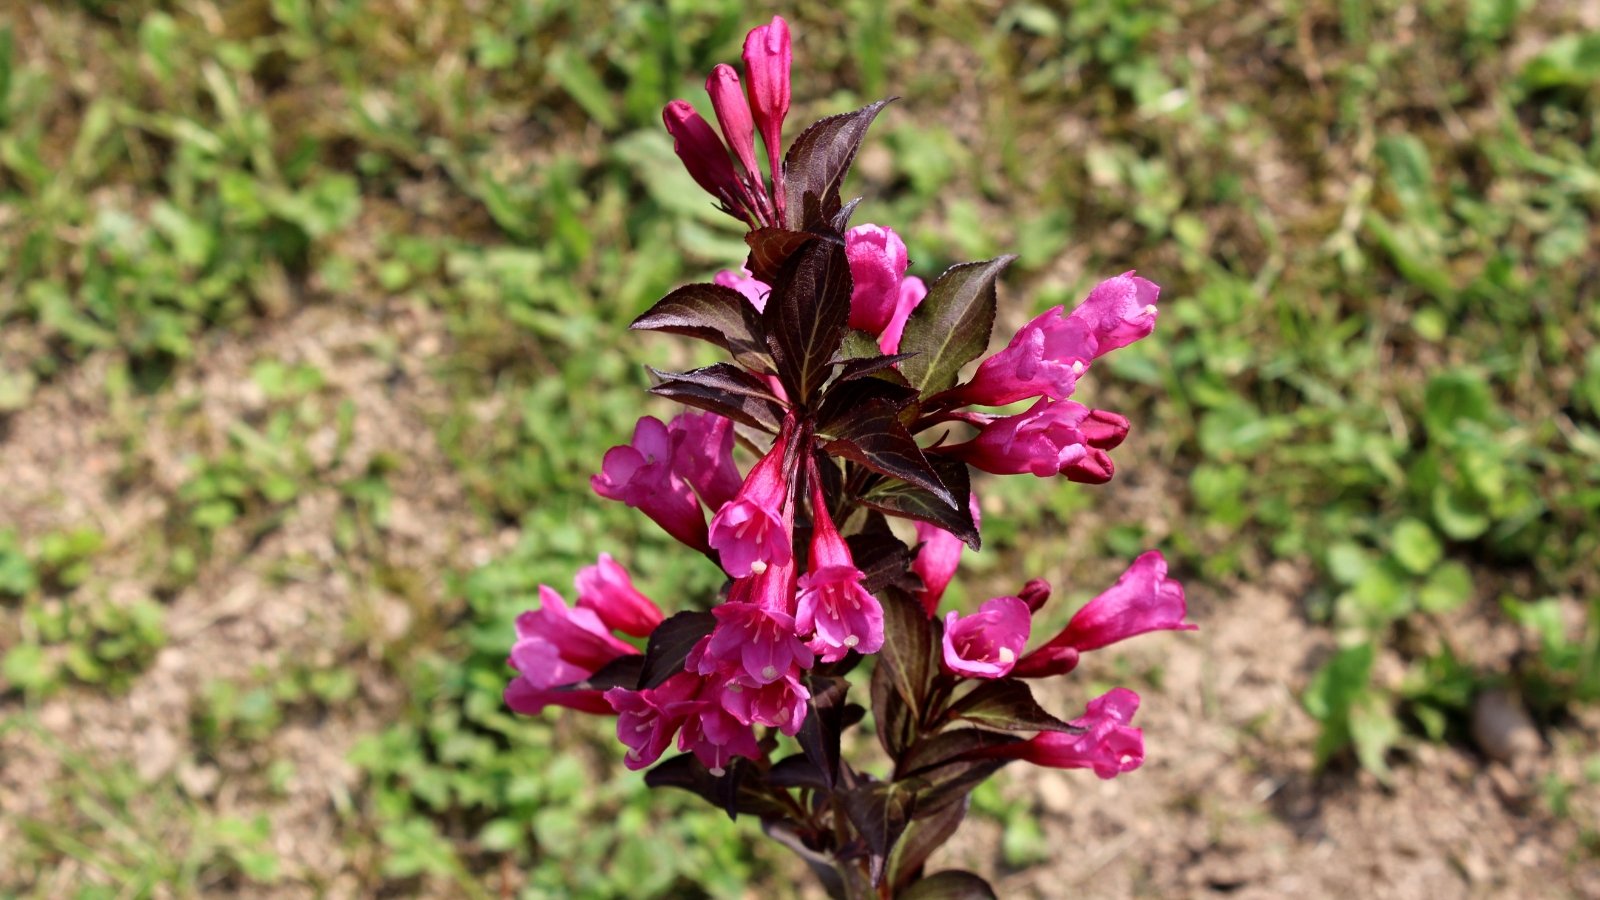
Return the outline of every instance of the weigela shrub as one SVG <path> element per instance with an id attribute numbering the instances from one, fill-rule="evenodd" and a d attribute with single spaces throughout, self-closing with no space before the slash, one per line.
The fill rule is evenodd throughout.
<path id="1" fill-rule="evenodd" d="M 908 273 L 907 247 L 891 227 L 848 224 L 857 202 L 843 203 L 840 187 L 866 131 L 888 101 L 816 122 L 783 151 L 780 136 L 789 105 L 790 35 L 784 20 L 752 30 L 744 46 L 745 80 L 727 64 L 715 67 L 706 83 L 718 130 L 681 100 L 663 111 L 677 153 L 696 182 L 748 229 L 744 267 L 671 292 L 632 323 L 635 329 L 675 333 L 716 344 L 731 360 L 688 372 L 654 372 L 654 393 L 694 408 L 667 422 L 641 417 L 630 442 L 608 451 L 591 483 L 597 495 L 632 506 L 728 575 L 718 598 L 683 598 L 688 609 L 667 617 L 608 553 L 576 575 L 576 605 L 541 586 L 541 607 L 518 618 L 506 702 L 530 716 L 552 705 L 615 718 L 629 768 L 647 769 L 647 784 L 689 789 L 732 814 L 759 816 L 767 832 L 805 857 L 833 895 L 845 897 L 993 896 L 983 881 L 966 872 L 924 873 L 924 862 L 961 824 L 972 789 L 1009 761 L 1091 770 L 1104 779 L 1139 768 L 1145 755 L 1136 692 L 1120 687 L 1089 701 L 1081 715 L 1066 721 L 1040 707 L 1025 680 L 1068 674 L 1083 654 L 1152 630 L 1188 630 L 1184 593 L 1158 551 L 1146 553 L 1060 631 L 1029 650 L 1033 616 L 1049 598 L 1050 585 L 1036 579 L 964 616 L 938 608 L 965 546 L 978 550 L 981 530 L 969 470 L 1102 484 L 1114 475 L 1111 453 L 1129 433 L 1127 419 L 1071 400 L 1076 385 L 1102 356 L 1152 333 L 1159 287 L 1131 272 L 1101 281 L 1075 309 L 1052 308 L 1024 326 L 962 383 L 959 372 L 987 351 L 997 307 L 996 281 L 1013 257 L 955 265 L 928 284 Z M 868 709 L 891 771 L 872 773 L 841 757 L 841 733 L 862 722 Z M 846 675 L 865 661 L 871 668 L 868 707 L 851 700 Z M 889 527 L 889 517 L 912 520 L 917 543 L 909 546 Z M 734 454 L 738 444 L 756 457 L 742 476 Z M 981 411 L 1029 400 L 1033 405 L 1011 415 Z M 616 633 L 646 640 L 643 653 Z"/>

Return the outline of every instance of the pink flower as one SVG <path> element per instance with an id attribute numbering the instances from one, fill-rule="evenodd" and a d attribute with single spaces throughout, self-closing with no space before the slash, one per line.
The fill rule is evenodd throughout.
<path id="1" fill-rule="evenodd" d="M 879 336 L 892 319 L 899 303 L 902 281 L 909 261 L 904 241 L 891 229 L 865 223 L 846 232 L 845 248 L 853 284 L 849 326 Z"/>
<path id="2" fill-rule="evenodd" d="M 1145 757 L 1142 730 L 1128 725 L 1139 705 L 1139 695 L 1125 688 L 1116 688 L 1090 702 L 1084 715 L 1068 723 L 1086 730 L 1082 733 L 1044 732 L 1025 742 L 975 751 L 971 756 L 1021 759 L 1036 765 L 1061 769 L 1092 768 L 1101 779 L 1109 779 L 1140 767 Z"/>
<path id="3" fill-rule="evenodd" d="M 691 673 L 681 672 L 670 677 L 657 688 L 640 691 L 617 688 L 608 689 L 603 697 L 618 714 L 617 733 L 619 740 L 629 748 L 624 760 L 626 767 L 636 770 L 650 766 L 659 758 L 689 716 L 698 714 L 699 705 L 692 701 L 701 688 L 701 679 Z"/>
<path id="4" fill-rule="evenodd" d="M 997 406 L 1041 395 L 1058 401 L 1071 395 L 1078 380 L 1094 359 L 1148 335 L 1154 327 L 1159 287 L 1145 279 L 1135 277 L 1131 271 L 1098 284 L 1070 315 L 1061 315 L 1063 307 L 1054 307 L 1024 326 L 1003 350 L 983 361 L 970 383 L 956 389 L 955 399 L 971 404 Z"/>
<path id="5" fill-rule="evenodd" d="M 717 621 L 706 641 L 691 654 L 687 664 L 700 674 L 728 678 L 743 677 L 756 686 L 769 684 L 799 669 L 811 668 L 815 654 L 797 637 L 794 617 L 781 607 L 737 599 L 743 593 L 737 582 L 729 601 L 711 610 Z M 772 568 L 761 575 L 753 576 L 745 582 L 786 581 L 791 597 L 793 589 L 793 570 L 788 566 Z"/>
<path id="6" fill-rule="evenodd" d="M 923 581 L 923 589 L 916 595 L 923 605 L 929 617 L 933 617 L 944 592 L 957 570 L 964 543 L 953 534 L 928 523 L 916 521 L 914 525 L 917 538 L 922 543 L 911 569 Z M 969 508 L 975 525 L 979 524 L 981 519 L 979 502 L 976 493 L 969 495 Z"/>
<path id="7" fill-rule="evenodd" d="M 741 213 L 745 205 L 742 201 L 743 190 L 728 155 L 726 147 L 710 126 L 688 102 L 674 99 L 663 109 L 663 122 L 674 140 L 674 150 L 696 182 L 705 190 L 742 218 L 748 218 Z"/>
<path id="8" fill-rule="evenodd" d="M 896 306 L 893 314 L 879 339 L 880 351 L 887 355 L 892 355 L 899 352 L 899 346 L 905 326 L 909 317 L 927 295 L 927 287 L 920 277 L 910 276 L 902 281 Z"/>
<path id="9" fill-rule="evenodd" d="M 1069 318 L 1082 322 L 1094 337 L 1096 358 L 1147 337 L 1153 330 L 1158 312 L 1156 305 L 1160 290 L 1159 286 L 1149 280 L 1137 277 L 1130 271 L 1100 282 L 1071 314 Z"/>
<path id="10" fill-rule="evenodd" d="M 628 574 L 609 554 L 601 553 L 596 565 L 580 569 L 575 578 L 578 608 L 593 610 L 606 628 L 639 637 L 648 637 L 664 617 L 657 605 L 634 587 Z"/>
<path id="11" fill-rule="evenodd" d="M 996 474 L 1018 474 L 1029 472 L 1039 477 L 1054 476 L 1085 457 L 1087 450 L 1085 435 L 1077 428 L 1091 412 L 1088 408 L 1072 401 L 1050 401 L 1041 397 L 1031 408 L 1021 414 L 989 419 L 977 437 L 970 441 L 943 450 L 982 470 Z"/>
<path id="12" fill-rule="evenodd" d="M 1076 666 L 1079 653 L 1095 650 L 1131 637 L 1157 630 L 1196 630 L 1198 626 L 1183 621 L 1186 614 L 1186 601 L 1181 584 L 1167 579 L 1167 564 L 1160 551 L 1150 551 L 1140 556 L 1113 586 L 1079 610 L 1060 633 L 1023 659 L 1015 670 L 1020 677 L 1037 677 L 1065 673 Z"/>
<path id="13" fill-rule="evenodd" d="M 737 579 L 763 571 L 770 565 L 785 566 L 792 560 L 792 504 L 788 502 L 788 474 L 783 470 L 789 437 L 786 428 L 765 456 L 753 466 L 734 499 L 724 504 L 713 518 L 709 533 L 709 544 L 719 551 L 721 564 L 728 574 Z"/>
<path id="14" fill-rule="evenodd" d="M 685 412 L 678 415 L 667 425 L 673 449 L 672 470 L 675 475 L 690 483 L 708 508 L 716 510 L 735 497 L 743 481 L 733 460 L 734 430 L 732 421 L 714 413 Z"/>
<path id="15" fill-rule="evenodd" d="M 763 755 L 751 725 L 741 722 L 716 702 L 702 701 L 695 704 L 697 710 L 684 721 L 679 736 L 678 745 L 681 750 L 692 752 L 713 776 L 726 775 L 726 768 L 736 756 L 758 760 Z"/>
<path id="16" fill-rule="evenodd" d="M 757 196 L 765 196 L 760 167 L 756 160 L 754 146 L 754 127 L 750 110 L 736 72 L 727 64 L 717 64 L 706 81 L 706 89 L 723 134 L 745 170 L 747 180 L 758 189 Z"/>
<path id="17" fill-rule="evenodd" d="M 986 678 L 1000 678 L 1010 672 L 1027 642 L 1031 626 L 1031 614 L 1026 604 L 1017 597 L 1003 596 L 986 601 L 975 614 L 961 619 L 955 611 L 948 612 L 943 642 L 943 654 L 946 667 L 953 672 L 971 677 Z"/>
<path id="18" fill-rule="evenodd" d="M 737 273 L 731 270 L 720 270 L 714 277 L 714 283 L 735 289 L 745 296 L 758 312 L 764 311 L 765 304 L 770 293 L 770 288 L 766 283 L 754 278 L 748 270 L 741 267 Z"/>
<path id="19" fill-rule="evenodd" d="M 791 673 L 767 684 L 758 684 L 744 678 L 736 678 L 723 685 L 720 701 L 722 708 L 743 724 L 759 724 L 777 728 L 784 733 L 792 736 L 798 732 L 807 713 L 807 705 L 810 695 L 795 673 Z"/>
<path id="20" fill-rule="evenodd" d="M 507 661 L 518 673 L 504 690 L 504 700 L 514 711 L 528 715 L 538 714 L 548 705 L 563 706 L 594 713 L 607 713 L 612 710 L 597 691 L 562 691 L 555 688 L 581 681 L 618 657 L 637 652 L 632 646 L 614 637 L 593 610 L 568 607 L 558 592 L 540 585 L 541 608 L 520 614 L 515 623 L 517 637 Z"/>
<path id="21" fill-rule="evenodd" d="M 766 148 L 779 214 L 785 209 L 784 180 L 780 161 L 782 125 L 790 104 L 790 71 L 792 60 L 790 33 L 786 22 L 781 16 L 774 16 L 770 24 L 753 29 L 747 36 L 743 50 L 750 107 Z"/>
<path id="22" fill-rule="evenodd" d="M 814 635 L 807 645 L 826 663 L 842 659 L 853 649 L 865 655 L 881 650 L 884 639 L 884 615 L 881 605 L 862 585 L 864 574 L 855 566 L 849 547 L 839 534 L 828 512 L 818 478 L 812 475 L 813 528 L 808 573 L 799 579 L 800 592 L 795 622 L 799 635 Z"/>
<path id="23" fill-rule="evenodd" d="M 704 516 L 692 488 L 672 472 L 672 440 L 667 427 L 655 418 L 646 416 L 638 420 L 631 445 L 614 447 L 604 455 L 601 473 L 591 478 L 591 486 L 596 493 L 605 498 L 620 501 L 640 510 L 680 542 L 703 552 L 709 550 Z"/>

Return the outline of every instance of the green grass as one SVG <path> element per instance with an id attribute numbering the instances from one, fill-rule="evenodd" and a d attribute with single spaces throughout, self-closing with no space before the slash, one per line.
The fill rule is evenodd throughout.
<path id="1" fill-rule="evenodd" d="M 755 829 L 656 795 L 621 770 L 603 722 L 513 719 L 499 706 L 510 620 L 543 581 L 561 587 L 598 551 L 619 549 L 653 597 L 714 580 L 631 512 L 593 497 L 586 479 L 642 411 L 643 362 L 681 361 L 682 345 L 626 333 L 625 323 L 668 288 L 738 261 L 742 243 L 675 164 L 658 109 L 736 51 L 755 14 L 736 2 L 486 4 L 263 0 L 226 5 L 84 2 L 0 17 L 0 404 L 0 426 L 85 366 L 104 365 L 109 427 L 125 449 L 112 491 L 154 478 L 140 422 L 161 410 L 201 437 L 135 567 L 150 598 L 110 599 L 117 572 L 93 521 L 39 534 L 0 522 L 0 711 L 30 715 L 48 700 L 125 691 L 165 644 L 164 603 L 265 536 L 296 528 L 296 501 L 330 487 L 339 497 L 332 539 L 354 571 L 409 599 L 415 614 L 403 634 L 352 622 L 348 656 L 197 689 L 189 741 L 217 754 L 357 701 L 340 673 L 356 663 L 402 686 L 399 708 L 354 754 L 368 781 L 340 818 L 362 885 L 480 892 L 508 858 L 535 896 L 627 896 L 700 890 L 727 897 L 786 862 L 742 848 Z M 1113 358 L 1095 399 L 1130 415 L 1143 466 L 1118 475 L 1161 485 L 1163 530 L 1077 486 L 991 480 L 987 553 L 971 561 L 979 580 L 1053 564 L 1061 522 L 1089 513 L 1105 522 L 1095 552 L 1121 557 L 1160 544 L 1192 585 L 1253 580 L 1280 558 L 1317 572 L 1305 612 L 1333 631 L 1342 649 L 1304 698 L 1326 730 L 1319 754 L 1387 772 L 1393 744 L 1462 738 L 1465 707 L 1482 686 L 1515 683 L 1545 723 L 1600 700 L 1600 271 L 1600 42 L 1558 4 L 1506 0 L 1244 3 L 1091 0 L 1062 13 L 1045 4 L 851 3 L 798 10 L 794 133 L 803 121 L 890 93 L 902 96 L 875 127 L 852 184 L 866 199 L 857 218 L 901 229 L 924 278 L 952 262 L 1018 251 L 1003 297 L 1012 318 L 1078 297 L 1096 278 L 1135 267 L 1164 286 L 1158 336 Z M 434 433 L 477 521 L 519 535 L 489 563 L 418 575 L 384 553 L 397 460 L 379 457 L 330 486 L 358 410 L 318 367 L 254 360 L 260 410 L 226 423 L 170 402 L 176 383 L 209 356 L 314 305 L 369 312 L 385 303 L 424 310 L 440 331 Z M 19 883 L 72 859 L 87 867 L 83 883 L 169 884 L 179 891 L 289 879 L 251 821 L 232 821 L 169 784 L 82 759 L 69 765 L 48 814 L 23 823 Z M 1525 645 L 1514 670 L 1480 670 L 1430 624 L 1486 616 Z M 1394 655 L 1408 673 L 1401 687 L 1371 683 L 1375 655 Z M 1027 810 L 994 796 L 979 811 L 1021 822 Z M 1028 832 L 1004 850 L 1015 865 L 1038 858 Z M 266 791 L 284 771 L 268 760 L 250 774 Z M 156 798 L 153 819 L 128 804 L 135 794 Z M 170 849 L 157 837 L 174 829 L 195 839 Z"/>

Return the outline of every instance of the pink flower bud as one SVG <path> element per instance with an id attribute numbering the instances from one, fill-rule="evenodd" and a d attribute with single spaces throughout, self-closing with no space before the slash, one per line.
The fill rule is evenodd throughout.
<path id="1" fill-rule="evenodd" d="M 643 512 L 680 542 L 703 552 L 709 550 L 704 515 L 691 487 L 672 472 L 672 440 L 667 427 L 655 418 L 646 416 L 638 420 L 631 445 L 614 447 L 604 455 L 601 473 L 591 478 L 591 486 L 596 493 L 605 498 L 620 501 Z"/>
<path id="2" fill-rule="evenodd" d="M 752 184 L 759 187 L 763 184 L 760 168 L 756 160 L 754 144 L 755 132 L 750 110 L 736 72 L 727 64 L 717 64 L 706 81 L 706 89 L 724 137 L 744 167 Z"/>
<path id="3" fill-rule="evenodd" d="M 684 412 L 678 415 L 668 424 L 673 456 L 672 469 L 674 474 L 691 484 L 707 507 L 716 510 L 735 497 L 743 481 L 733 460 L 734 430 L 732 421 L 713 413 Z"/>
<path id="4" fill-rule="evenodd" d="M 807 645 L 826 663 L 841 660 L 852 650 L 865 654 L 875 653 L 882 647 L 884 639 L 884 614 L 880 603 L 862 586 L 864 575 L 855 565 L 847 544 L 839 534 L 828 512 L 818 478 L 812 477 L 813 526 L 808 573 L 799 579 L 800 590 L 796 616 L 796 631 L 802 635 L 814 635 Z"/>
<path id="5" fill-rule="evenodd" d="M 888 356 L 899 352 L 899 346 L 905 326 L 910 316 L 927 295 L 927 286 L 919 277 L 911 276 L 902 280 L 898 301 L 893 314 L 879 339 L 880 350 Z"/>
<path id="6" fill-rule="evenodd" d="M 504 691 L 505 702 L 515 711 L 527 715 L 537 714 L 549 705 L 563 706 L 594 713 L 608 713 L 612 710 L 597 691 L 562 691 L 555 688 L 581 681 L 618 657 L 636 652 L 632 646 L 614 637 L 593 610 L 568 607 L 560 594 L 547 586 L 540 585 L 541 608 L 520 614 L 515 623 L 517 637 L 507 662 L 518 672 Z"/>
<path id="7" fill-rule="evenodd" d="M 711 546 L 719 551 L 721 564 L 727 573 L 734 578 L 743 578 L 771 566 L 786 566 L 792 558 L 792 505 L 788 501 L 788 475 L 784 470 L 788 438 L 786 431 L 779 436 L 767 454 L 753 466 L 734 499 L 724 504 L 713 517 L 708 539 Z"/>
<path id="8" fill-rule="evenodd" d="M 770 24 L 753 29 L 747 36 L 743 50 L 750 107 L 766 148 L 779 211 L 784 209 L 784 184 L 780 161 L 782 150 L 781 137 L 782 125 L 790 104 L 790 72 L 792 57 L 789 27 L 782 17 L 774 16 Z"/>
<path id="9" fill-rule="evenodd" d="M 763 311 L 771 289 L 769 285 L 752 277 L 749 271 L 741 267 L 737 273 L 731 270 L 721 270 L 713 278 L 714 283 L 737 290 L 746 297 L 759 313 Z"/>
<path id="10" fill-rule="evenodd" d="M 1109 454 L 1099 448 L 1089 447 L 1081 457 L 1063 466 L 1059 473 L 1074 482 L 1089 484 L 1103 484 L 1109 482 L 1114 475 L 1115 469 Z"/>
<path id="11" fill-rule="evenodd" d="M 702 188 L 736 212 L 742 209 L 739 181 L 729 158 L 727 149 L 709 125 L 685 100 L 673 100 L 664 108 L 663 119 L 667 129 L 674 139 L 674 150 L 693 178 Z"/>
<path id="12" fill-rule="evenodd" d="M 953 534 L 928 523 L 917 521 L 914 525 L 917 538 L 923 543 L 912 565 L 912 571 L 922 580 L 923 588 L 917 595 L 929 617 L 933 617 L 944 592 L 956 572 L 964 546 L 963 542 Z M 969 494 L 969 508 L 975 525 L 982 520 L 977 495 Z"/>
<path id="13" fill-rule="evenodd" d="M 907 250 L 903 241 L 893 230 L 869 223 L 850 229 L 846 234 L 846 253 L 853 285 L 849 326 L 879 336 L 893 318 L 900 300 L 902 280 L 908 264 Z"/>
<path id="14" fill-rule="evenodd" d="M 1065 473 L 1067 469 L 1085 458 L 1088 452 L 1085 437 L 1078 427 L 1090 413 L 1088 408 L 1072 401 L 1050 401 L 1042 397 L 1024 413 L 989 420 L 975 439 L 943 450 L 982 470 L 996 474 L 1018 474 L 1030 472 L 1039 478 Z"/>
<path id="15" fill-rule="evenodd" d="M 1103 410 L 1095 409 L 1079 424 L 1079 428 L 1089 446 L 1106 450 L 1113 449 L 1121 444 L 1129 431 L 1130 425 L 1127 419 L 1118 414 Z"/>
<path id="16" fill-rule="evenodd" d="M 1049 599 L 1051 592 L 1051 585 L 1045 580 L 1036 578 L 1027 582 L 1017 596 L 1027 605 L 1031 613 L 1036 613 Z"/>
<path id="17" fill-rule="evenodd" d="M 1103 780 L 1141 767 L 1144 757 L 1142 730 L 1128 725 L 1139 705 L 1139 696 L 1126 688 L 1116 688 L 1090 702 L 1084 715 L 1068 723 L 1086 730 L 1080 734 L 1047 731 L 1026 742 L 982 749 L 968 755 L 973 758 L 1004 758 L 1021 759 L 1039 766 L 1063 769 L 1090 768 Z"/>
<path id="18" fill-rule="evenodd" d="M 1064 673 L 1076 665 L 1078 653 L 1095 650 L 1131 637 L 1157 630 L 1196 630 L 1198 626 L 1183 621 L 1186 615 L 1186 603 L 1182 584 L 1167 579 L 1167 564 L 1160 551 L 1150 551 L 1140 556 L 1113 586 L 1079 610 L 1062 631 L 1017 664 L 1016 675 L 1023 677 L 1038 677 Z M 1073 654 L 1060 653 L 1061 649 L 1071 649 Z"/>
<path id="19" fill-rule="evenodd" d="M 992 599 L 982 604 L 978 612 L 962 619 L 954 610 L 947 614 L 943 642 L 943 656 L 946 667 L 954 673 L 979 678 L 1002 678 L 1011 671 L 1027 642 L 1031 626 L 1031 614 L 1026 604 L 1017 597 L 1005 596 Z"/>
<path id="20" fill-rule="evenodd" d="M 609 554 L 601 553 L 596 565 L 580 569 L 575 578 L 578 608 L 593 610 L 607 628 L 638 637 L 647 637 L 663 619 L 663 613 L 655 603 L 634 588 L 629 575 Z"/>

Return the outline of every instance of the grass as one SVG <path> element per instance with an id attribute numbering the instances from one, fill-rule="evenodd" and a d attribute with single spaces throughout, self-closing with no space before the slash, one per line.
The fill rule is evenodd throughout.
<path id="1" fill-rule="evenodd" d="M 470 895 L 514 868 L 531 896 L 736 895 L 782 863 L 740 847 L 751 828 L 651 796 L 620 769 L 602 723 L 514 720 L 498 706 L 509 623 L 540 581 L 561 586 L 599 550 L 622 547 L 652 597 L 710 581 L 638 518 L 593 498 L 585 480 L 641 412 L 642 363 L 664 364 L 685 348 L 623 331 L 630 318 L 669 288 L 737 261 L 742 244 L 677 167 L 657 117 L 665 99 L 698 96 L 698 74 L 735 57 L 751 15 L 743 4 L 697 0 L 605 7 L 574 2 L 484 4 L 269 0 L 217 5 L 81 2 L 0 15 L 0 433 L 83 372 L 104 373 L 99 426 L 121 450 L 105 489 L 113 497 L 159 483 L 165 502 L 158 535 L 111 541 L 96 521 L 0 525 L 0 708 L 26 724 L 52 705 L 128 691 L 182 626 L 164 611 L 273 537 L 306 527 L 305 506 L 328 494 L 339 512 L 324 522 L 345 571 L 411 610 L 397 630 L 376 615 L 347 623 L 336 653 L 197 688 L 183 741 L 268 797 L 287 764 L 252 752 L 286 729 L 374 701 L 346 673 L 398 686 L 351 756 L 365 778 L 337 815 L 348 867 L 365 891 L 436 883 Z M 1600 267 L 1600 43 L 1562 3 L 1519 0 L 1248 4 L 1091 0 L 1062 13 L 1045 4 L 850 3 L 797 10 L 796 123 L 895 92 L 853 176 L 861 217 L 900 228 L 924 277 L 955 261 L 1019 251 L 1004 297 L 1013 317 L 1077 298 L 1096 278 L 1135 266 L 1164 285 L 1159 335 L 1116 357 L 1101 402 L 1130 414 L 1145 468 L 1118 477 L 1158 481 L 1160 516 L 1109 508 L 1091 490 L 1016 480 L 990 483 L 989 551 L 972 561 L 978 580 L 1056 565 L 1059 524 L 1081 514 L 1104 520 L 1097 552 L 1121 557 L 1160 544 L 1192 584 L 1253 580 L 1278 559 L 1315 570 L 1306 612 L 1333 631 L 1342 649 L 1309 686 L 1305 705 L 1325 726 L 1319 757 L 1389 772 L 1397 744 L 1459 739 L 1475 692 L 1512 682 L 1548 724 L 1600 700 Z M 398 457 L 346 457 L 367 413 L 322 365 L 261 357 L 248 367 L 254 402 L 218 420 L 183 388 L 212 358 L 318 306 L 376 318 L 410 308 L 434 331 L 427 421 L 474 529 L 512 533 L 490 556 L 424 572 L 391 554 Z M 167 884 L 178 892 L 320 879 L 282 865 L 255 821 L 222 811 L 216 798 L 80 755 L 22 825 L 3 891 L 71 862 L 86 896 L 111 883 Z M 1481 667 L 1447 635 L 1463 616 L 1488 616 L 1524 649 L 1511 668 Z M 176 478 L 146 428 L 155 416 L 187 438 Z M 398 344 L 377 340 L 350 364 L 404 367 Z M 1028 832 L 1005 851 L 1017 865 L 1038 857 Z M 1380 657 L 1410 673 L 1400 685 L 1372 676 Z M 987 815 L 1025 821 L 1020 807 L 990 798 Z"/>

